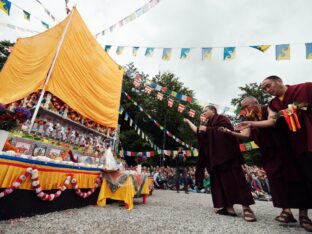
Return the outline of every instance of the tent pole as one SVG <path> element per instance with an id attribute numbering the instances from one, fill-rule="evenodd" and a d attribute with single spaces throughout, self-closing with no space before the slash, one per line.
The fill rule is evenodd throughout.
<path id="1" fill-rule="evenodd" d="M 73 9 L 72 11 L 69 18 L 69 19 L 63 32 L 62 37 L 59 43 L 56 53 L 54 57 L 50 68 L 46 79 L 42 89 L 40 97 L 38 101 L 34 112 L 32 116 L 31 122 L 28 131 L 28 133 L 30 133 L 32 129 L 36 118 L 42 101 L 44 96 L 46 87 L 49 81 L 58 56 L 63 43 L 65 38 L 65 36 L 72 18 L 73 13 Z"/>

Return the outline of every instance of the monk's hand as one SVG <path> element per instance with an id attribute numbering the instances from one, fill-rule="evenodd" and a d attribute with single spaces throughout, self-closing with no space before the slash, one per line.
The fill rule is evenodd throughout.
<path id="1" fill-rule="evenodd" d="M 247 128 L 251 128 L 252 126 L 252 121 L 244 121 L 240 123 L 235 126 L 235 130 L 240 130 L 240 131 Z"/>
<path id="2" fill-rule="evenodd" d="M 201 132 L 205 132 L 207 130 L 206 126 L 200 125 L 199 128 L 200 133 Z"/>
<path id="3" fill-rule="evenodd" d="M 224 133 L 232 133 L 230 132 L 232 131 L 227 128 L 223 127 L 219 127 L 218 130 Z"/>
<path id="4" fill-rule="evenodd" d="M 191 121 L 189 119 L 185 118 L 183 120 L 184 123 L 189 123 Z"/>

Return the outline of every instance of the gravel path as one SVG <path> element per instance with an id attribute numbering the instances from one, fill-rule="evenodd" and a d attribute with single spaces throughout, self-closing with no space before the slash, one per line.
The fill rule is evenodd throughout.
<path id="1" fill-rule="evenodd" d="M 258 202 L 253 207 L 258 220 L 256 223 L 248 223 L 243 220 L 240 206 L 235 207 L 238 217 L 227 217 L 214 214 L 214 211 L 210 195 L 193 193 L 187 194 L 181 192 L 178 194 L 173 191 L 164 191 L 156 190 L 148 200 L 147 204 L 143 205 L 140 199 L 135 199 L 135 208 L 129 212 L 118 202 L 109 204 L 104 208 L 93 206 L 89 206 L 84 208 L 68 210 L 30 217 L 0 222 L 0 233 L 90 233 L 193 233 L 307 233 L 297 224 L 290 226 L 282 226 L 273 219 L 281 211 L 273 208 L 271 202 Z M 298 217 L 298 212 L 294 211 L 295 216 Z"/>

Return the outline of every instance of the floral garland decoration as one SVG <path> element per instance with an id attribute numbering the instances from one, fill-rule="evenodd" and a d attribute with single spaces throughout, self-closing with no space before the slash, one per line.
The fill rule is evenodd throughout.
<path id="1" fill-rule="evenodd" d="M 31 176 L 32 183 L 32 187 L 35 189 L 37 197 L 44 201 L 53 201 L 54 199 L 59 197 L 67 188 L 70 182 L 75 190 L 76 194 L 83 198 L 87 198 L 88 197 L 95 192 L 95 191 L 100 185 L 102 181 L 102 175 L 99 176 L 96 180 L 94 184 L 95 187 L 84 193 L 78 187 L 76 179 L 71 174 L 67 176 L 63 184 L 58 190 L 58 191 L 53 194 L 48 194 L 42 191 L 41 185 L 40 184 L 38 170 L 36 169 L 31 168 L 27 168 L 25 173 L 19 176 L 17 180 L 13 182 L 11 186 L 0 193 L 0 198 L 2 198 L 10 194 L 22 184 L 27 178 L 27 177 Z"/>

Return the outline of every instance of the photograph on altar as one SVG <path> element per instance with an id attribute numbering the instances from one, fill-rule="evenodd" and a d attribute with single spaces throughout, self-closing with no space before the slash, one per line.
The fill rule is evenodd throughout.
<path id="1" fill-rule="evenodd" d="M 46 147 L 35 145 L 32 153 L 33 156 L 45 156 L 45 155 L 47 148 L 48 147 Z"/>
<path id="2" fill-rule="evenodd" d="M 55 158 L 60 156 L 61 152 L 61 150 L 60 149 L 52 148 L 49 153 L 48 156 L 51 158 Z"/>
<path id="3" fill-rule="evenodd" d="M 19 153 L 27 154 L 30 154 L 30 150 L 31 144 L 23 141 L 17 141 L 16 144 L 17 149 L 18 147 Z"/>

